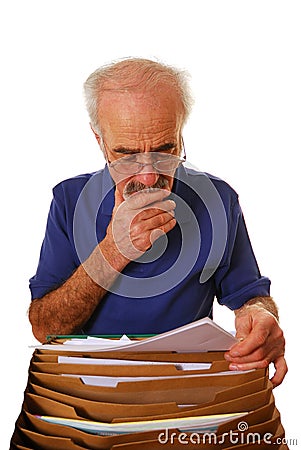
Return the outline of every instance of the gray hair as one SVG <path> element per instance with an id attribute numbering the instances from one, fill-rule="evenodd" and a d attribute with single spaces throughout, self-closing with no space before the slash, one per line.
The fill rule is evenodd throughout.
<path id="1" fill-rule="evenodd" d="M 188 82 L 189 74 L 185 71 L 153 60 L 138 58 L 128 58 L 114 62 L 99 68 L 90 75 L 84 84 L 84 92 L 86 103 L 86 107 L 89 115 L 92 128 L 99 133 L 98 118 L 98 109 L 101 96 L 105 91 L 120 90 L 134 90 L 142 86 L 152 88 L 162 83 L 166 83 L 174 87 L 180 98 L 184 110 L 183 124 L 185 123 L 191 110 L 193 101 Z"/>

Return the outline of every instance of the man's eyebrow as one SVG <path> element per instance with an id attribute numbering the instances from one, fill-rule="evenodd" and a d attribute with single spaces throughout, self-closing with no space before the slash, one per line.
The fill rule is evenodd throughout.
<path id="1" fill-rule="evenodd" d="M 174 142 L 171 142 L 164 144 L 153 149 L 152 147 L 151 151 L 153 151 L 157 152 L 171 150 L 177 147 L 177 144 Z"/>
<path id="2" fill-rule="evenodd" d="M 173 142 L 169 142 L 161 145 L 157 147 L 153 147 L 149 150 L 152 152 L 162 152 L 166 151 L 171 150 L 177 147 L 177 144 Z M 141 153 L 141 149 L 124 147 L 117 147 L 112 149 L 113 153 L 128 154 L 132 154 Z"/>

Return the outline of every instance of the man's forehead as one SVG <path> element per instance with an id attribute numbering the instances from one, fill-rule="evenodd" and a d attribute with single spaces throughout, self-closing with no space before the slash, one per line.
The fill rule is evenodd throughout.
<path id="1" fill-rule="evenodd" d="M 153 89 L 135 90 L 122 89 L 106 90 L 102 92 L 99 101 L 99 109 L 105 110 L 106 109 L 118 105 L 118 106 L 125 105 L 132 106 L 136 108 L 142 107 L 150 105 L 159 107 L 162 106 L 178 104 L 180 107 L 180 100 L 176 92 L 168 86 L 164 88 L 162 87 L 157 90 Z"/>
<path id="2" fill-rule="evenodd" d="M 131 128 L 143 130 L 144 127 L 156 130 L 158 126 L 166 124 L 167 128 L 181 126 L 182 120 L 182 109 L 176 98 L 174 98 L 165 91 L 155 93 L 147 92 L 106 91 L 102 97 L 99 106 L 99 123 L 100 129 L 115 127 L 117 126 L 121 129 L 130 127 Z"/>

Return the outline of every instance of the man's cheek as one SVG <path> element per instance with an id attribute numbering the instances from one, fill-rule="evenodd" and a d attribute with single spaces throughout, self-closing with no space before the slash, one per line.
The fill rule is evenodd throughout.
<path id="1" fill-rule="evenodd" d="M 163 175 L 166 180 L 167 180 L 168 186 L 166 186 L 166 189 L 170 190 L 171 192 L 174 181 L 174 178 L 170 176 Z"/>
<path id="2" fill-rule="evenodd" d="M 119 189 L 119 192 L 122 194 L 124 187 L 132 177 L 129 177 L 129 175 L 121 174 L 117 172 L 113 169 L 109 168 L 109 171 L 112 178 L 117 189 Z"/>
<path id="3" fill-rule="evenodd" d="M 115 182 L 116 190 L 119 192 L 120 196 L 124 198 L 124 200 L 126 199 L 124 195 L 124 191 L 126 190 L 126 186 L 127 186 L 131 179 L 132 178 L 126 178 L 122 177 L 124 178 L 118 181 L 114 179 L 112 180 Z"/>

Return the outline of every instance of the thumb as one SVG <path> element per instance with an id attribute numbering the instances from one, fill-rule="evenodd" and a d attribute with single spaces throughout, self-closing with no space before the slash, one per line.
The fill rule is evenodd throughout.
<path id="1" fill-rule="evenodd" d="M 235 318 L 235 322 L 236 334 L 235 336 L 238 340 L 238 342 L 233 345 L 232 346 L 227 354 L 227 356 L 231 358 L 234 357 L 239 356 L 240 352 L 241 343 L 245 340 L 250 333 L 252 328 L 250 319 L 250 315 L 240 314 Z"/>
<path id="2" fill-rule="evenodd" d="M 242 340 L 246 338 L 250 333 L 252 329 L 252 324 L 251 317 L 248 315 L 242 314 L 244 315 L 238 315 L 235 320 L 236 336 L 237 340 Z"/>

